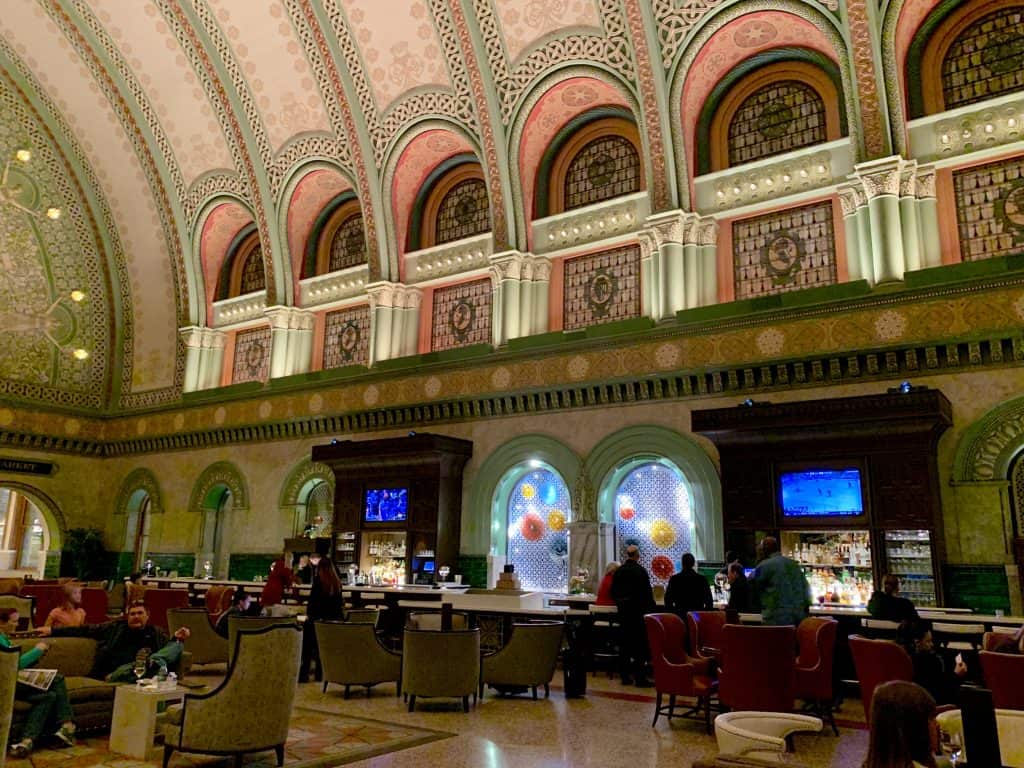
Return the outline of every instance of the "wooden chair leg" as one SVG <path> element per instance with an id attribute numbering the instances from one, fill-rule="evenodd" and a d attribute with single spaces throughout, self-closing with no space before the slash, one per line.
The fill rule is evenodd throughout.
<path id="1" fill-rule="evenodd" d="M 281 744 L 274 747 L 277 760 L 277 764 L 278 768 L 282 768 L 284 764 L 285 748 L 285 744 Z"/>
<path id="2" fill-rule="evenodd" d="M 535 702 L 538 698 L 538 695 L 537 686 L 532 686 L 532 697 Z"/>
<path id="3" fill-rule="evenodd" d="M 704 697 L 703 701 L 705 712 L 705 721 L 706 731 L 709 736 L 712 732 L 712 725 L 710 705 L 710 697 Z"/>
<path id="4" fill-rule="evenodd" d="M 550 692 L 550 686 L 547 682 L 544 685 L 545 699 L 549 698 Z"/>
<path id="5" fill-rule="evenodd" d="M 656 691 L 656 706 L 655 711 L 654 718 L 652 722 L 652 727 L 655 727 L 659 717 L 662 705 L 663 695 L 661 691 Z"/>
<path id="6" fill-rule="evenodd" d="M 367 698 L 369 698 L 371 694 L 371 690 L 372 686 L 370 685 L 365 685 L 366 693 Z"/>
<path id="7" fill-rule="evenodd" d="M 414 694 L 410 694 L 408 698 L 408 712 L 413 712 L 415 705 L 415 698 L 416 698 Z"/>
<path id="8" fill-rule="evenodd" d="M 163 763 L 162 761 L 163 768 L 168 768 L 169 763 L 172 755 L 174 751 L 174 746 L 166 744 L 164 746 L 163 759 Z"/>
<path id="9" fill-rule="evenodd" d="M 674 709 L 676 705 L 676 694 L 669 694 L 669 704 L 668 717 L 670 721 L 674 715 Z"/>
<path id="10" fill-rule="evenodd" d="M 325 680 L 323 684 L 323 693 L 326 693 L 328 686 L 329 682 Z"/>
<path id="11" fill-rule="evenodd" d="M 345 683 L 344 688 L 343 697 L 344 699 L 348 699 L 350 694 L 350 685 Z"/>
<path id="12" fill-rule="evenodd" d="M 470 696 L 466 695 L 462 697 L 464 714 L 469 712 L 469 697 Z"/>

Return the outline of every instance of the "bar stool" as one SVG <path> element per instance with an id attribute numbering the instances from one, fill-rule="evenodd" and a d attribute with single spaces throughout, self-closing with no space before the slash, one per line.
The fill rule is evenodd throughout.
<path id="1" fill-rule="evenodd" d="M 613 606 L 590 604 L 587 611 L 593 618 L 593 633 L 594 641 L 591 645 L 591 666 L 593 673 L 597 673 L 599 663 L 605 666 L 609 679 L 613 678 L 617 670 L 619 651 L 617 634 L 619 625 L 617 608 Z"/>

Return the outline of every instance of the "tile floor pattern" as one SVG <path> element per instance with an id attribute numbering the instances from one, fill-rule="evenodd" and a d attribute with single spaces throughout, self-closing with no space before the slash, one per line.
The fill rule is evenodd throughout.
<path id="1" fill-rule="evenodd" d="M 664 766 L 687 768 L 694 760 L 716 754 L 714 737 L 704 734 L 703 723 L 691 720 L 661 721 L 652 729 L 653 692 L 625 686 L 601 676 L 588 676 L 588 697 L 569 701 L 561 694 L 561 672 L 557 673 L 549 700 L 532 701 L 528 695 L 501 699 L 491 692 L 467 715 L 456 700 L 418 700 L 416 712 L 410 714 L 390 683 L 376 687 L 368 698 L 359 688 L 345 701 L 338 686 L 331 686 L 325 695 L 320 684 L 299 685 L 292 734 L 286 749 L 286 768 L 329 768 L 340 765 L 388 768 L 437 765 L 443 768 L 522 768 L 589 767 L 642 768 Z M 792 762 L 811 768 L 861 768 L 868 742 L 859 699 L 850 699 L 838 714 L 841 734 L 798 735 Z M 105 738 L 88 738 L 73 749 L 37 751 L 29 760 L 7 760 L 7 768 L 151 768 L 155 765 L 109 754 Z M 231 768 L 230 760 L 175 754 L 170 768 Z M 275 764 L 272 752 L 247 758 L 244 768 L 269 768 Z"/>

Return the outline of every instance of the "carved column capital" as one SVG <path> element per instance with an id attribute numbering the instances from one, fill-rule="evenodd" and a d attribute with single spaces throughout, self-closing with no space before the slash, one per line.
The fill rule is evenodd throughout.
<path id="1" fill-rule="evenodd" d="M 397 308 L 413 309 L 417 309 L 421 306 L 422 300 L 422 289 L 415 286 L 402 286 L 396 293 L 396 298 L 394 306 Z"/>
<path id="2" fill-rule="evenodd" d="M 507 251 L 491 255 L 488 259 L 495 279 L 499 281 L 506 279 L 518 280 L 522 279 L 526 257 L 521 252 L 515 251 Z"/>
<path id="3" fill-rule="evenodd" d="M 717 240 L 719 225 L 716 219 L 709 217 L 705 217 L 700 220 L 699 229 L 698 244 L 702 246 L 713 246 L 717 244 Z"/>
<path id="4" fill-rule="evenodd" d="M 532 256 L 529 262 L 532 273 L 532 280 L 536 282 L 544 282 L 550 280 L 551 272 L 551 263 L 549 258 L 545 256 Z"/>
<path id="5" fill-rule="evenodd" d="M 390 308 L 395 306 L 396 295 L 399 289 L 403 287 L 401 284 L 382 281 L 367 285 L 366 290 L 368 295 L 371 312 L 378 307 L 385 308 Z"/>
<path id="6" fill-rule="evenodd" d="M 272 329 L 281 330 L 312 330 L 315 317 L 312 312 L 295 307 L 281 306 L 273 306 L 264 310 L 264 314 L 268 319 Z"/>
<path id="7" fill-rule="evenodd" d="M 853 215 L 866 204 L 866 200 L 863 188 L 859 183 L 852 183 L 839 188 L 838 193 L 842 209 L 843 216 L 846 217 Z"/>
<path id="8" fill-rule="evenodd" d="M 646 223 L 657 239 L 658 246 L 668 243 L 682 244 L 686 242 L 695 242 L 695 240 L 687 240 L 693 231 L 695 214 L 688 213 L 678 210 L 655 214 L 648 217 Z"/>
<path id="9" fill-rule="evenodd" d="M 905 169 L 909 163 L 899 156 L 893 156 L 859 164 L 855 166 L 854 174 L 860 182 L 869 201 L 877 197 L 886 195 L 899 196 L 901 192 L 901 185 Z"/>
<path id="10" fill-rule="evenodd" d="M 917 167 L 916 190 L 916 196 L 920 199 L 934 199 L 936 196 L 936 170 L 934 166 L 929 165 Z"/>

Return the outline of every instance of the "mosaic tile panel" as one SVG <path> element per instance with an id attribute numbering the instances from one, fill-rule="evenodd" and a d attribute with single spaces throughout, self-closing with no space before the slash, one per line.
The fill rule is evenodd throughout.
<path id="1" fill-rule="evenodd" d="M 436 229 L 436 244 L 441 244 L 477 235 L 489 231 L 491 227 L 488 197 L 486 183 L 480 179 L 468 179 L 457 184 L 446 194 L 438 209 Z"/>
<path id="2" fill-rule="evenodd" d="M 810 85 L 797 81 L 782 81 L 772 83 L 757 90 L 747 97 L 734 114 L 728 128 L 728 153 L 730 166 L 750 162 L 826 141 L 825 107 L 822 98 Z"/>
<path id="3" fill-rule="evenodd" d="M 569 491 L 561 477 L 551 470 L 539 469 L 524 474 L 513 487 L 508 503 L 508 561 L 515 565 L 515 571 L 521 580 L 523 589 L 550 592 L 566 592 L 568 587 L 568 536 L 567 525 L 571 520 L 571 500 Z"/>
<path id="4" fill-rule="evenodd" d="M 355 214 L 344 221 L 334 234 L 331 244 L 328 270 L 332 272 L 364 264 L 367 260 L 367 253 L 362 214 Z"/>
<path id="5" fill-rule="evenodd" d="M 1024 156 L 957 171 L 953 174 L 961 255 L 964 262 L 1017 253 L 1024 249 Z"/>
<path id="6" fill-rule="evenodd" d="M 240 294 L 246 294 L 265 290 L 266 285 L 263 258 L 261 246 L 257 245 L 252 250 L 247 257 L 242 271 L 240 283 Z"/>
<path id="7" fill-rule="evenodd" d="M 836 283 L 836 258 L 833 208 L 830 201 L 733 222 L 732 226 L 735 296 L 739 299 L 775 294 Z"/>
<path id="8" fill-rule="evenodd" d="M 370 314 L 368 305 L 327 313 L 325 320 L 325 330 L 323 364 L 323 369 L 332 369 L 350 365 L 369 364 Z"/>
<path id="9" fill-rule="evenodd" d="M 482 343 L 491 343 L 492 309 L 492 284 L 489 278 L 437 289 L 434 293 L 431 349 L 437 351 Z"/>
<path id="10" fill-rule="evenodd" d="M 241 331 L 237 334 L 234 353 L 232 383 L 235 384 L 253 381 L 266 381 L 268 377 L 271 347 L 271 331 L 269 327 Z"/>
<path id="11" fill-rule="evenodd" d="M 1024 88 L 1024 10 L 1020 6 L 1001 9 L 978 20 L 965 29 L 949 49 L 942 63 L 942 80 L 944 107 L 948 110 L 982 101 Z"/>
<path id="12" fill-rule="evenodd" d="M 563 308 L 564 330 L 572 330 L 609 322 L 639 317 L 641 308 L 640 281 L 640 251 L 638 246 L 626 246 L 565 261 Z"/>
<path id="13" fill-rule="evenodd" d="M 627 545 L 636 544 L 640 549 L 640 562 L 648 570 L 652 585 L 666 585 L 671 575 L 681 568 L 682 554 L 693 551 L 694 533 L 691 497 L 685 480 L 676 469 L 657 462 L 649 462 L 636 467 L 621 482 L 616 492 L 615 509 L 618 554 L 624 559 Z"/>
<path id="14" fill-rule="evenodd" d="M 640 191 L 640 159 L 637 150 L 629 140 L 616 136 L 604 136 L 589 142 L 573 158 L 566 173 L 564 188 L 565 211 Z"/>

